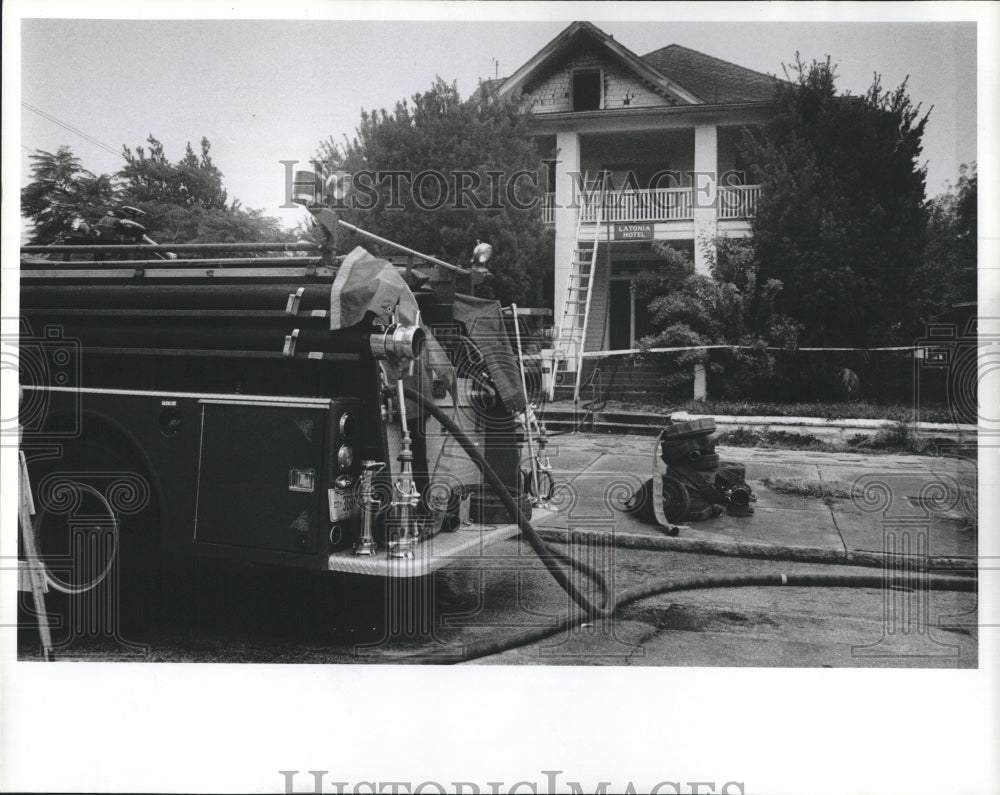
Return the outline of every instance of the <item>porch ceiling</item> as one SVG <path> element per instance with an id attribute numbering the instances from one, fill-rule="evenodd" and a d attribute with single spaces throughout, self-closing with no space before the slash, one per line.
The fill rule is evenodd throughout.
<path id="1" fill-rule="evenodd" d="M 644 159 L 655 158 L 656 153 L 661 150 L 686 149 L 693 151 L 694 141 L 693 127 L 688 129 L 646 130 L 627 132 L 601 132 L 580 134 L 581 157 L 590 157 L 612 155 L 618 159 L 630 159 L 638 156 Z"/>

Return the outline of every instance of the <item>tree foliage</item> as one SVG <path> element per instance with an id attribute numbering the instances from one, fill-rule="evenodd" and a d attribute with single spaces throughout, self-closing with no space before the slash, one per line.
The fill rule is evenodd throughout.
<path id="1" fill-rule="evenodd" d="M 202 138 L 198 156 L 188 143 L 184 157 L 175 163 L 169 160 L 160 141 L 151 135 L 147 140 L 147 146 L 123 147 L 124 166 L 113 176 L 96 176 L 84 169 L 68 147 L 60 147 L 57 153 L 38 152 L 32 156 L 32 180 L 21 192 L 22 214 L 31 221 L 33 229 L 29 242 L 35 244 L 52 244 L 80 219 L 94 225 L 110 208 L 126 205 L 138 207 L 146 213 L 142 221 L 151 237 L 161 243 L 267 241 L 291 239 L 292 233 L 283 230 L 278 219 L 266 216 L 262 211 L 243 209 L 237 200 L 229 201 L 221 173 L 211 160 L 209 140 Z"/>
<path id="2" fill-rule="evenodd" d="M 911 293 L 918 308 L 920 321 L 929 321 L 945 314 L 955 303 L 975 300 L 977 296 L 977 250 L 978 236 L 977 217 L 978 179 L 976 163 L 962 166 L 957 184 L 930 202 L 929 208 L 924 262 L 912 280 Z"/>
<path id="3" fill-rule="evenodd" d="M 147 213 L 144 221 L 151 236 L 159 242 L 246 242 L 290 239 L 291 234 L 282 230 L 279 220 L 265 216 L 261 211 L 243 209 L 237 200 L 229 201 L 223 182 L 223 176 L 212 160 L 209 141 L 202 137 L 199 155 L 187 144 L 184 156 L 176 163 L 169 160 L 160 141 L 151 135 L 147 140 L 148 149 L 138 145 L 134 151 L 124 146 L 125 165 L 117 174 L 118 195 L 121 203 L 134 205 Z"/>
<path id="4" fill-rule="evenodd" d="M 768 347 L 795 348 L 802 329 L 794 320 L 775 311 L 776 298 L 783 287 L 778 279 L 762 279 L 751 242 L 742 239 L 719 238 L 710 259 L 710 276 L 696 273 L 689 253 L 658 241 L 652 245 L 665 262 L 658 270 L 641 273 L 632 281 L 637 301 L 647 303 L 651 321 L 657 332 L 639 341 L 641 348 L 729 345 L 742 347 L 726 351 L 692 350 L 659 357 L 668 389 L 679 388 L 691 382 L 693 365 L 700 364 L 707 366 L 713 394 L 729 396 L 732 386 L 752 386 L 767 381 L 774 369 L 774 358 Z"/>
<path id="5" fill-rule="evenodd" d="M 363 111 L 353 139 L 338 143 L 331 138 L 321 143 L 315 159 L 326 174 L 340 169 L 356 176 L 363 170 L 376 174 L 370 181 L 372 196 L 356 194 L 340 215 L 360 227 L 456 264 L 467 264 L 477 240 L 489 242 L 495 251 L 488 267 L 493 277 L 477 288 L 477 294 L 491 293 L 503 302 L 538 303 L 552 293 L 547 267 L 553 255 L 553 239 L 541 222 L 542 163 L 527 134 L 525 109 L 509 101 L 503 101 L 481 90 L 469 100 L 463 102 L 455 86 L 438 78 L 429 90 L 397 103 L 393 110 Z M 403 172 L 398 178 L 397 202 L 393 202 L 391 178 L 377 178 L 389 172 Z M 520 172 L 512 202 L 506 191 L 507 182 Z M 441 174 L 418 179 L 422 171 Z M 534 206 L 520 210 L 515 204 Z"/>
<path id="6" fill-rule="evenodd" d="M 923 250 L 925 170 L 918 163 L 927 118 L 908 96 L 905 82 L 893 91 L 884 91 L 877 75 L 864 97 L 837 96 L 834 70 L 829 61 L 806 64 L 797 57 L 792 81 L 778 85 L 776 114 L 769 125 L 747 136 L 743 147 L 755 181 L 763 187 L 753 224 L 754 246 L 762 280 L 778 278 L 785 286 L 776 299 L 776 309 L 804 324 L 803 340 L 813 344 L 867 346 L 899 340 L 909 325 L 913 307 L 906 286 L 922 262 Z"/>
<path id="7" fill-rule="evenodd" d="M 38 150 L 30 156 L 32 181 L 21 190 L 21 213 L 33 223 L 29 244 L 47 244 L 72 231 L 79 221 L 96 222 L 115 199 L 111 179 L 106 175 L 97 176 L 84 168 L 69 147 L 62 146 L 54 153 Z"/>
<path id="8" fill-rule="evenodd" d="M 222 175 L 212 161 L 210 154 L 210 144 L 206 137 L 201 139 L 201 157 L 196 156 L 189 142 L 184 157 L 176 163 L 171 163 L 166 156 L 161 142 L 152 135 L 147 138 L 148 151 L 141 145 L 136 147 L 134 151 L 128 147 L 123 147 L 126 164 L 118 173 L 121 192 L 135 202 L 150 202 L 189 207 L 195 206 L 207 210 L 223 210 L 227 208 L 227 194 L 222 185 Z"/>

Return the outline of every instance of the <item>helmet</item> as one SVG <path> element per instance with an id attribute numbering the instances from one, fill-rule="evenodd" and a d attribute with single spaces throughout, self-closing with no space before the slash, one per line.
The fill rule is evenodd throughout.
<path id="1" fill-rule="evenodd" d="M 474 249 L 473 254 L 473 261 L 479 265 L 484 265 L 491 258 L 493 251 L 492 246 L 477 239 L 477 244 Z"/>

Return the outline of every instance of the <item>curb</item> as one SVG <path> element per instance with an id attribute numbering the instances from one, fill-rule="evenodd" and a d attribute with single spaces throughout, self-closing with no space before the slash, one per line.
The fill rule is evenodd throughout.
<path id="1" fill-rule="evenodd" d="M 675 412 L 670 415 L 672 420 L 687 421 L 708 416 L 713 416 L 717 424 L 756 425 L 772 425 L 776 426 L 787 425 L 821 428 L 866 431 L 876 431 L 884 427 L 892 427 L 897 421 L 878 419 L 849 419 L 831 420 L 813 417 L 783 417 L 722 415 L 698 415 L 685 412 Z M 974 425 L 922 422 L 916 422 L 912 424 L 920 432 L 977 433 L 978 428 Z"/>
<path id="2" fill-rule="evenodd" d="M 628 533 L 612 533 L 582 528 L 572 532 L 577 537 L 611 539 L 615 548 L 656 551 L 670 551 L 799 562 L 927 571 L 956 571 L 974 573 L 979 569 L 977 559 L 936 556 L 890 555 L 885 553 L 831 549 L 818 547 L 798 547 L 751 542 L 723 542 L 664 536 L 650 536 Z M 567 545 L 571 538 L 571 531 L 551 528 L 537 528 L 537 534 L 545 540 Z"/>

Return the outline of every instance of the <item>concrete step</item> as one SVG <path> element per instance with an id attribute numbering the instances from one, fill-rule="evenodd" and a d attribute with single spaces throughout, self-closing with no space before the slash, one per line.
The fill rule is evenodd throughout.
<path id="1" fill-rule="evenodd" d="M 553 419 L 545 418 L 546 431 L 553 432 L 579 430 L 580 432 L 593 433 L 627 435 L 658 436 L 660 429 L 656 427 L 640 423 L 615 423 L 599 421 L 592 422 L 589 418 L 578 428 L 577 422 L 570 418 L 563 418 Z"/>
<path id="2" fill-rule="evenodd" d="M 603 411 L 598 413 L 601 421 L 630 424 L 649 425 L 661 428 L 669 423 L 670 416 L 669 412 L 661 413 L 647 413 L 609 412 Z"/>

